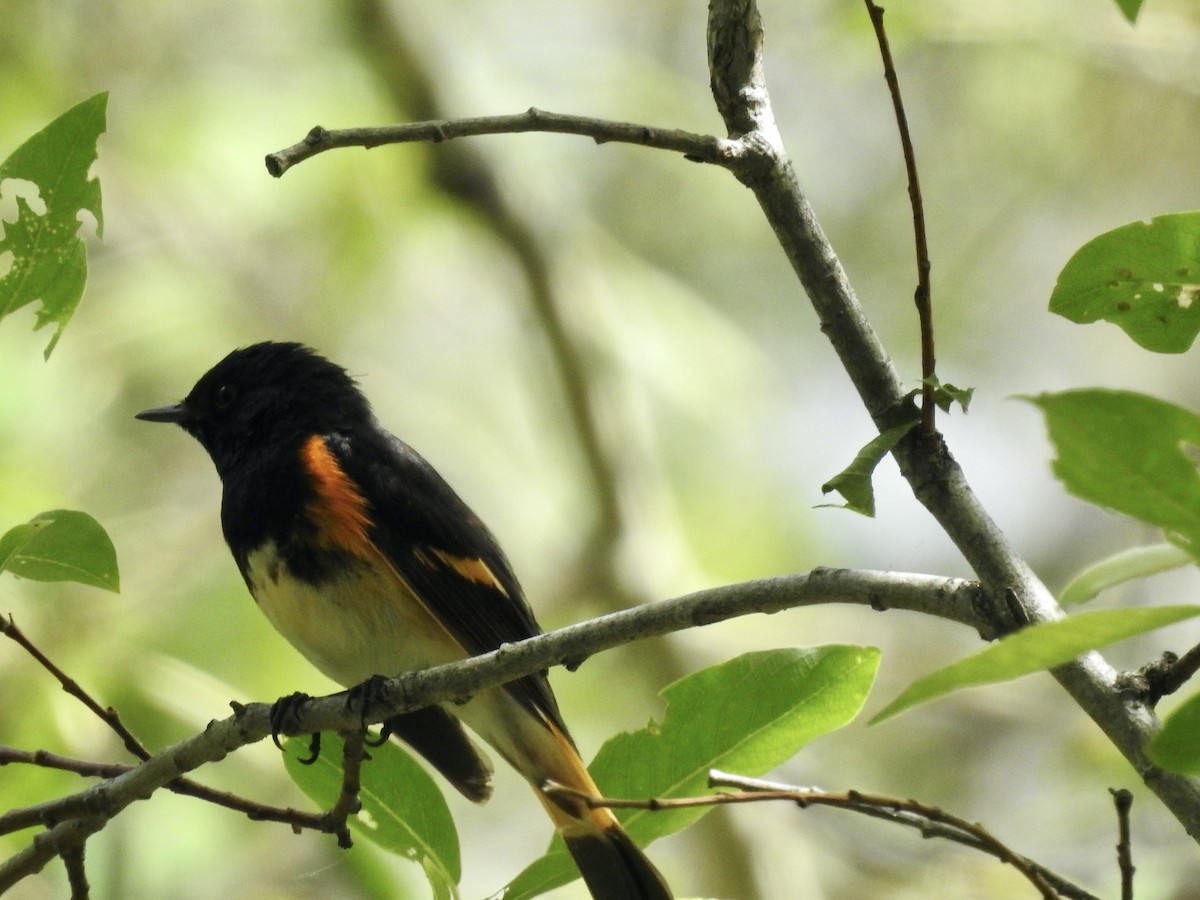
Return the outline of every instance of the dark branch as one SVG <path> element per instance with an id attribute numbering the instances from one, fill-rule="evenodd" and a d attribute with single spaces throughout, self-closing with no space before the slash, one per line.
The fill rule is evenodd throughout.
<path id="1" fill-rule="evenodd" d="M 329 831 L 337 836 L 339 847 L 347 849 L 353 846 L 347 821 L 361 809 L 361 802 L 359 796 L 361 788 L 361 767 L 366 756 L 365 729 L 359 728 L 343 732 L 342 784 L 337 800 L 326 816 L 329 822 Z"/>
<path id="2" fill-rule="evenodd" d="M 917 285 L 914 295 L 920 329 L 922 370 L 922 429 L 928 436 L 934 433 L 936 408 L 934 379 L 936 368 L 930 274 L 931 268 L 923 203 L 914 150 L 894 62 L 884 26 L 884 9 L 869 0 L 864 0 L 878 41 L 884 68 L 884 73 L 894 108 L 908 180 L 908 188 L 913 218 L 917 272 Z"/>
<path id="3" fill-rule="evenodd" d="M 138 759 L 144 760 L 149 757 L 149 752 L 141 742 L 125 727 L 116 711 L 110 707 L 104 708 L 74 680 L 68 676 L 26 637 L 11 617 L 0 616 L 0 632 L 18 644 L 58 681 L 64 691 L 78 700 L 112 730 L 122 741 L 127 750 Z"/>
<path id="4" fill-rule="evenodd" d="M 918 830 L 923 838 L 939 838 L 952 841 L 992 856 L 1004 863 L 1011 865 L 1047 898 L 1063 896 L 1079 900 L 1099 900 L 1094 896 L 1038 863 L 1014 851 L 980 825 L 946 812 L 938 807 L 916 801 L 852 791 L 832 792 L 813 787 L 798 787 L 714 771 L 709 776 L 710 787 L 733 787 L 738 793 L 719 793 L 706 796 L 638 799 L 596 797 L 557 784 L 549 786 L 546 793 L 566 795 L 595 807 L 643 809 L 653 812 L 662 810 L 779 801 L 792 802 L 802 809 L 812 806 L 825 806 L 843 809 Z"/>
<path id="5" fill-rule="evenodd" d="M 1134 900 L 1133 881 L 1135 869 L 1132 860 L 1130 822 L 1130 813 L 1133 800 L 1133 794 L 1125 789 L 1110 789 L 1117 813 L 1119 838 L 1117 846 L 1117 858 L 1121 881 L 1121 900 Z"/>
<path id="6" fill-rule="evenodd" d="M 1124 674 L 1121 679 L 1121 686 L 1142 698 L 1152 708 L 1164 697 L 1176 692 L 1200 671 L 1200 644 L 1193 647 L 1180 657 L 1171 652 L 1164 653 L 1161 658 L 1144 666 L 1136 672 Z"/>

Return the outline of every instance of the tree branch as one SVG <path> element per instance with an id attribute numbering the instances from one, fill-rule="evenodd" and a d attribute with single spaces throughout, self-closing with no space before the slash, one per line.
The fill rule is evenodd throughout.
<path id="1" fill-rule="evenodd" d="M 637 640 L 710 624 L 750 613 L 773 613 L 808 605 L 848 602 L 878 610 L 904 609 L 931 614 L 974 627 L 987 628 L 977 613 L 984 605 L 978 584 L 960 579 L 861 570 L 817 569 L 810 573 L 778 577 L 715 588 L 627 610 L 549 632 L 471 659 L 390 678 L 375 695 L 380 701 L 364 716 L 368 723 L 436 703 L 459 701 L 486 687 L 508 682 L 557 664 L 575 664 L 600 651 Z M 148 798 L 188 772 L 271 735 L 270 704 L 235 705 L 234 716 L 211 722 L 202 732 L 156 753 L 139 765 L 77 793 L 46 804 L 10 811 L 0 818 L 0 832 L 15 825 L 47 824 L 49 829 L 38 834 L 29 847 L 0 864 L 0 893 L 44 867 L 52 858 L 81 845 L 131 803 Z M 301 707 L 284 733 L 293 735 L 358 729 L 364 720 L 362 711 L 347 709 L 345 692 L 315 699 Z"/>
<path id="2" fill-rule="evenodd" d="M 731 136 L 743 140 L 745 151 L 730 169 L 755 195 L 800 280 L 820 323 L 880 432 L 917 416 L 895 369 L 868 320 L 795 175 L 774 120 L 762 66 L 762 22 L 754 0 L 711 0 L 709 23 L 710 70 L 714 97 Z M 996 605 L 986 614 L 1000 631 L 1064 616 L 1056 601 L 988 515 L 940 437 L 914 430 L 892 451 L 917 500 L 924 505 L 967 559 Z M 1051 672 L 1096 723 L 1194 838 L 1200 840 L 1200 783 L 1187 777 L 1164 772 L 1149 761 L 1143 749 L 1160 724 L 1143 702 L 1118 690 L 1117 672 L 1096 652 Z M 1003 597 L 1010 597 L 1018 615 L 1014 616 Z"/>
<path id="3" fill-rule="evenodd" d="M 864 0 L 880 49 L 885 75 L 897 122 L 908 181 L 908 189 L 913 216 L 917 277 L 914 299 L 918 315 L 921 340 L 922 380 L 922 428 L 927 435 L 932 435 L 935 429 L 936 402 L 934 397 L 936 364 L 930 277 L 931 263 L 929 254 L 923 202 L 914 150 L 894 62 L 884 26 L 884 9 L 870 0 Z"/>
<path id="4" fill-rule="evenodd" d="M 737 142 L 675 129 L 658 128 L 639 124 L 557 113 L 530 108 L 525 113 L 330 130 L 318 125 L 312 128 L 302 141 L 289 147 L 267 155 L 265 161 L 269 174 L 278 178 L 294 165 L 328 150 L 349 147 L 369 149 L 383 145 L 416 142 L 439 143 L 461 137 L 532 132 L 552 132 L 590 137 L 598 144 L 613 142 L 632 144 L 680 153 L 690 161 L 723 164 L 738 152 Z"/>
<path id="5" fill-rule="evenodd" d="M 571 797 L 595 808 L 662 810 L 781 801 L 793 803 L 801 809 L 816 806 L 834 807 L 918 830 L 923 838 L 939 838 L 951 841 L 984 853 L 1012 866 L 1046 898 L 1067 897 L 1073 900 L 1094 900 L 1098 898 L 1033 860 L 1014 851 L 980 825 L 949 813 L 939 807 L 918 801 L 855 791 L 833 792 L 814 787 L 799 787 L 721 772 L 715 769 L 709 771 L 709 786 L 715 788 L 734 788 L 736 793 L 719 793 L 702 796 L 638 799 L 596 797 L 562 785 L 550 784 L 547 794 Z"/>
<path id="6" fill-rule="evenodd" d="M 115 710 L 110 707 L 104 708 L 28 639 L 10 616 L 0 616 L 0 633 L 15 642 L 57 680 L 64 691 L 78 700 L 118 736 L 128 751 L 137 758 L 144 760 L 150 755 L 144 746 L 123 723 Z"/>
<path id="7" fill-rule="evenodd" d="M 710 786 L 715 787 L 729 787 L 746 793 L 731 796 L 754 796 L 759 793 L 774 794 L 790 792 L 798 806 L 817 805 L 834 806 L 918 829 L 925 838 L 935 837 L 953 841 L 991 855 L 1000 861 L 1012 865 L 1038 889 L 1052 897 L 1059 895 L 1077 900 L 1099 900 L 1095 896 L 1073 884 L 1041 864 L 1012 850 L 979 824 L 948 813 L 938 807 L 916 801 L 854 791 L 828 792 L 815 788 L 800 788 L 713 770 L 710 774 Z"/>
<path id="8" fill-rule="evenodd" d="M 596 653 L 641 640 L 756 613 L 771 614 L 804 606 L 844 603 L 866 606 L 878 611 L 901 609 L 929 614 L 986 631 L 987 625 L 977 611 L 986 605 L 975 582 L 934 576 L 864 570 L 816 569 L 810 573 L 781 576 L 708 589 L 677 598 L 639 606 L 554 630 L 467 660 L 389 678 L 374 696 L 379 700 L 366 717 L 368 724 L 438 702 L 457 702 L 488 686 L 505 683 L 557 665 L 576 667 Z M 285 733 L 293 735 L 347 729 L 362 721 L 361 712 L 345 710 L 344 692 L 305 704 Z M 256 706 L 245 727 L 257 733 L 270 723 L 259 722 Z"/>
<path id="9" fill-rule="evenodd" d="M 1132 861 L 1130 819 L 1130 812 L 1133 800 L 1133 794 L 1125 789 L 1110 789 L 1116 809 L 1118 822 L 1118 831 L 1117 858 L 1121 881 L 1121 900 L 1134 900 L 1134 887 L 1133 883 L 1135 868 Z"/>
<path id="10" fill-rule="evenodd" d="M 186 778 L 179 778 L 163 786 L 169 791 L 184 796 L 189 796 L 243 814 L 250 820 L 282 822 L 295 828 L 305 828 L 318 831 L 329 831 L 325 815 L 300 811 L 293 808 L 280 808 L 252 801 L 232 793 L 211 788 Z M 0 765 L 25 764 L 71 772 L 80 776 L 110 779 L 134 769 L 131 764 L 98 762 L 61 756 L 44 750 L 28 751 L 0 745 Z M 90 812 L 79 793 L 31 806 L 9 810 L 0 815 L 0 835 L 59 821 Z"/>

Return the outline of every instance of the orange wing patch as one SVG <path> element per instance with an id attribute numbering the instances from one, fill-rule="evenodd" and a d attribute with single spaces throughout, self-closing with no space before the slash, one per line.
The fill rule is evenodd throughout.
<path id="1" fill-rule="evenodd" d="M 432 569 L 435 565 L 435 558 L 463 578 L 493 588 L 506 598 L 510 597 L 502 583 L 484 560 L 476 557 L 461 557 L 436 548 L 417 548 L 414 552 L 419 562 Z"/>
<path id="2" fill-rule="evenodd" d="M 318 540 L 365 558 L 372 554 L 373 548 L 367 533 L 371 521 L 367 513 L 366 501 L 356 486 L 343 470 L 321 435 L 314 435 L 302 446 L 301 457 L 303 466 L 312 479 L 316 498 L 306 507 L 317 527 Z"/>

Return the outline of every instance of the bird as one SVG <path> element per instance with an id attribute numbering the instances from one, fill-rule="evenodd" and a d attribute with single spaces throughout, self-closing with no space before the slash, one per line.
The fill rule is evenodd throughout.
<path id="1" fill-rule="evenodd" d="M 365 395 L 347 371 L 301 343 L 268 341 L 233 350 L 202 376 L 182 401 L 137 413 L 138 420 L 178 424 L 208 452 L 222 484 L 220 518 L 223 535 L 252 597 L 275 629 L 321 672 L 349 689 L 386 676 L 465 659 L 538 634 L 541 630 L 504 551 L 484 523 L 422 456 L 379 424 Z M 463 727 L 463 722 L 529 782 L 568 848 L 594 900 L 671 900 L 669 884 L 606 807 L 591 808 L 581 797 L 600 796 L 568 730 L 544 671 L 484 690 L 464 702 L 438 705 L 392 717 L 384 727 L 410 745 L 468 799 L 482 803 L 490 796 L 491 762 Z M 549 790 L 561 784 L 581 796 Z"/>

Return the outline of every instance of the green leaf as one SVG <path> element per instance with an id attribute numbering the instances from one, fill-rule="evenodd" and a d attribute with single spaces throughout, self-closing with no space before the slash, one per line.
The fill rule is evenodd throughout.
<path id="1" fill-rule="evenodd" d="M 102 526 L 92 517 L 84 512 L 68 510 L 55 510 L 39 514 L 27 523 L 12 528 L 0 538 L 0 572 L 7 571 L 14 575 L 40 581 L 71 581 L 119 592 L 119 574 L 114 546 Z"/>
<path id="2" fill-rule="evenodd" d="M 682 678 L 661 691 L 667 705 L 664 720 L 633 733 L 623 733 L 606 742 L 590 769 L 602 793 L 608 797 L 636 798 L 693 796 L 710 792 L 706 778 L 713 767 L 757 777 L 786 761 L 808 742 L 853 720 L 865 701 L 878 667 L 879 651 L 874 648 L 836 645 L 816 648 L 792 648 L 750 653 Z M 561 840 L 556 837 L 547 855 L 530 865 L 503 892 L 505 900 L 532 897 L 579 877 Z M 640 846 L 681 829 L 708 813 L 710 807 L 681 810 L 618 810 L 623 826 Z"/>
<path id="3" fill-rule="evenodd" d="M 1134 547 L 1116 553 L 1089 566 L 1075 575 L 1059 594 L 1059 602 L 1063 607 L 1088 602 L 1107 588 L 1135 579 L 1145 577 L 1196 562 L 1194 558 L 1183 548 L 1171 543 L 1163 543 L 1150 546 Z"/>
<path id="4" fill-rule="evenodd" d="M 919 421 L 915 419 L 879 434 L 862 448 L 848 467 L 821 486 L 821 491 L 826 494 L 836 490 L 847 502 L 842 507 L 870 517 L 874 517 L 875 507 L 872 480 L 874 470 L 882 460 L 911 429 Z"/>
<path id="5" fill-rule="evenodd" d="M 1079 324 L 1103 320 L 1119 325 L 1138 345 L 1155 352 L 1180 353 L 1190 348 L 1200 330 L 1200 237 L 1200 211 L 1159 216 L 1148 222 L 1134 222 L 1096 237 L 1079 249 L 1062 270 L 1050 301 L 1049 310 Z"/>
<path id="6" fill-rule="evenodd" d="M 872 724 L 891 717 L 904 710 L 960 689 L 1011 680 L 1068 662 L 1091 650 L 1199 615 L 1200 605 L 1176 606 L 1092 611 L 1080 613 L 1064 619 L 1029 626 L 1002 638 L 981 652 L 952 664 L 914 682 L 872 719 Z"/>
<path id="7" fill-rule="evenodd" d="M 1135 23 L 1144 0 L 1115 0 L 1116 4 L 1130 23 Z"/>
<path id="8" fill-rule="evenodd" d="M 421 865 L 436 897 L 454 897 L 461 874 L 460 852 L 457 833 L 444 797 L 431 777 L 410 755 L 393 741 L 370 749 L 370 760 L 364 761 L 361 773 L 361 812 L 348 821 L 354 831 L 392 853 L 406 857 Z M 343 741 L 337 734 L 323 733 L 321 757 L 310 766 L 299 761 L 308 755 L 308 739 L 291 738 L 285 742 L 285 767 L 296 784 L 321 808 L 327 810 L 333 806 L 341 790 Z"/>
<path id="9" fill-rule="evenodd" d="M 1051 467 L 1070 493 L 1088 501 L 1134 517 L 1164 529 L 1171 539 L 1200 559 L 1200 470 L 1196 469 L 1200 453 L 1200 415 L 1167 402 L 1136 393 L 1092 389 L 1025 397 L 1044 412 L 1050 438 L 1058 455 Z"/>
<path id="10" fill-rule="evenodd" d="M 1164 768 L 1181 774 L 1200 775 L 1200 693 L 1187 700 L 1167 717 L 1160 732 L 1147 744 L 1146 751 L 1151 761 Z"/>
<path id="11" fill-rule="evenodd" d="M 964 414 L 968 412 L 970 403 L 973 397 L 974 388 L 961 388 L 950 383 L 942 383 L 936 375 L 932 375 L 922 381 L 931 385 L 934 389 L 934 400 L 937 406 L 948 414 L 955 404 L 959 405 Z M 921 394 L 921 389 L 912 392 L 909 396 L 917 396 Z"/>
<path id="12" fill-rule="evenodd" d="M 107 93 L 100 93 L 69 110 L 24 143 L 0 165 L 0 208 L 13 203 L 16 217 L 0 219 L 0 319 L 35 301 L 41 301 L 34 329 L 56 322 L 57 327 L 44 353 L 48 358 L 82 297 L 87 270 L 86 247 L 79 235 L 80 213 L 85 210 L 95 218 L 98 236 L 103 226 L 99 180 L 88 178 L 89 169 L 97 157 L 96 142 L 105 129 Z"/>

